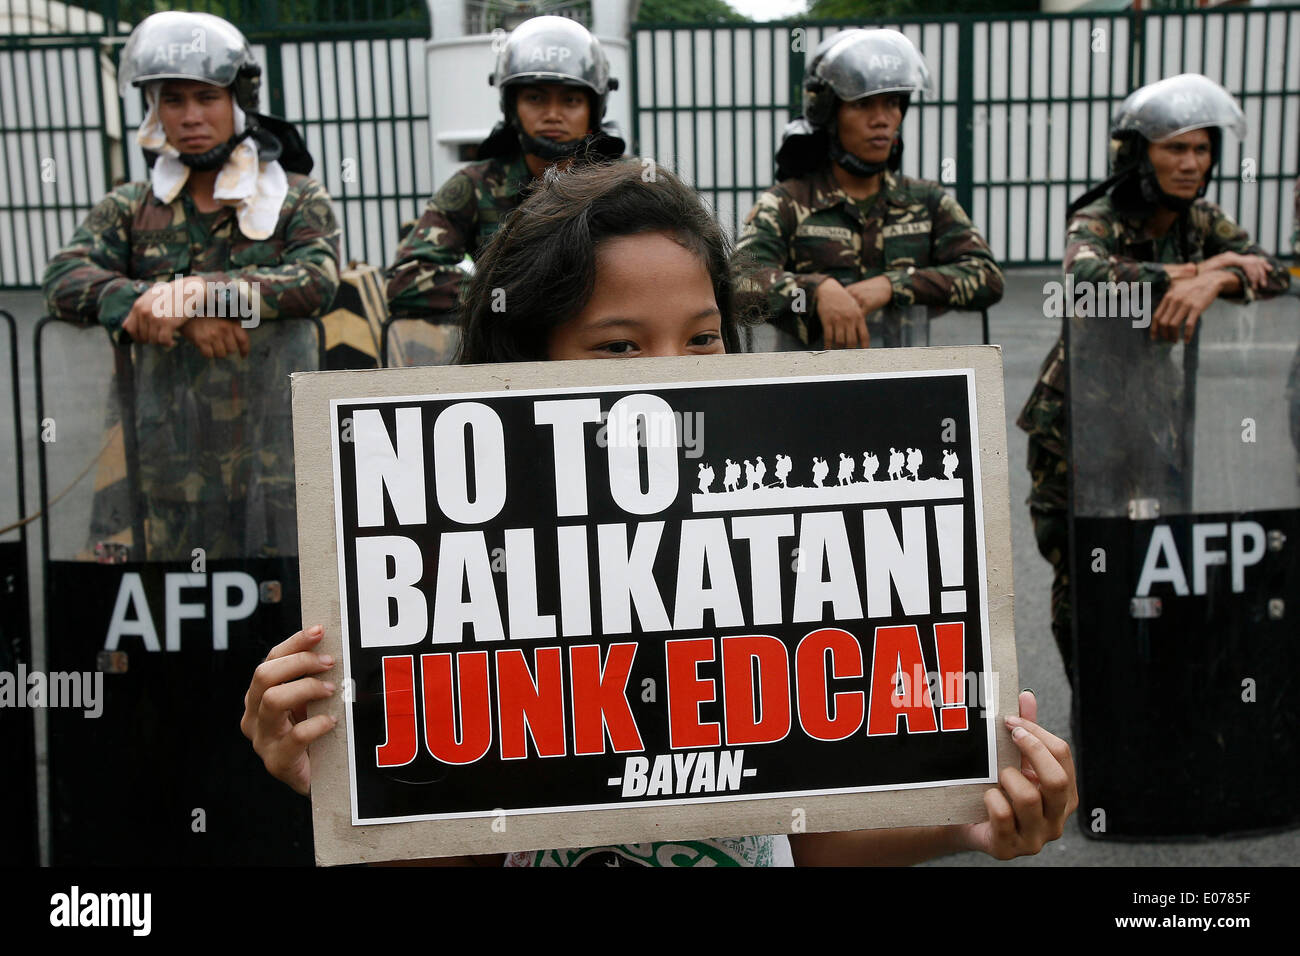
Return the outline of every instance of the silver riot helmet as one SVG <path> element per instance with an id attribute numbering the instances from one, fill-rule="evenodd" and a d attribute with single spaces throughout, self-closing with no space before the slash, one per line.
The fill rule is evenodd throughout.
<path id="1" fill-rule="evenodd" d="M 225 20 L 211 14 L 169 11 L 152 14 L 135 27 L 123 48 L 118 75 L 119 94 L 125 97 L 129 86 L 142 87 L 149 82 L 169 79 L 198 81 L 224 88 L 231 88 L 238 104 L 246 112 L 257 111 L 261 70 L 246 39 L 238 29 Z"/>
<path id="2" fill-rule="evenodd" d="M 245 115 L 245 129 L 213 149 L 200 154 L 180 153 L 180 161 L 197 170 L 213 170 L 222 167 L 236 146 L 246 137 L 254 138 L 261 161 L 281 160 L 283 167 L 294 172 L 309 173 L 313 163 L 297 131 L 285 121 L 257 113 L 261 70 L 244 35 L 232 24 L 211 14 L 171 11 L 152 14 L 135 27 L 123 49 L 118 72 L 119 94 L 125 97 L 129 87 L 144 88 L 151 83 L 172 80 L 198 81 L 229 90 Z M 146 158 L 151 166 L 155 155 L 146 151 Z"/>
<path id="3" fill-rule="evenodd" d="M 1169 195 L 1161 188 L 1148 154 L 1148 146 L 1200 129 L 1207 129 L 1211 142 L 1211 165 L 1195 199 L 1204 196 L 1212 171 L 1221 158 L 1223 129 L 1229 130 L 1241 139 L 1248 133 L 1246 119 L 1235 99 L 1221 86 L 1202 75 L 1188 73 L 1168 78 L 1139 88 L 1125 99 L 1111 124 L 1110 177 L 1069 206 L 1069 216 L 1113 188 L 1115 200 L 1134 214 L 1146 217 L 1159 205 L 1178 212 L 1187 209 L 1196 200 Z"/>
<path id="4" fill-rule="evenodd" d="M 842 148 L 835 122 L 839 104 L 885 93 L 899 93 L 904 115 L 914 93 L 934 95 L 934 85 L 927 63 L 908 38 L 898 31 L 882 29 L 852 29 L 833 34 L 816 47 L 809 62 L 803 85 L 803 117 L 787 126 L 777 155 L 778 179 L 801 174 L 819 166 L 827 156 L 856 176 L 871 176 L 887 168 L 895 171 L 901 166 L 902 140 L 899 136 L 885 163 L 867 163 Z"/>
<path id="5" fill-rule="evenodd" d="M 1201 128 L 1227 128 L 1240 138 L 1247 134 L 1246 118 L 1235 99 L 1221 86 L 1201 74 L 1186 73 L 1143 86 L 1129 95 L 1122 104 L 1112 124 L 1112 136 L 1128 132 L 1136 133 L 1151 142 L 1158 142 Z"/>
<path id="6" fill-rule="evenodd" d="M 609 64 L 598 40 L 576 21 L 556 16 L 542 16 L 528 20 L 512 31 L 499 53 L 496 66 L 488 81 L 500 90 L 500 104 L 506 127 L 513 129 L 520 147 L 527 153 L 552 161 L 573 156 L 587 140 L 560 143 L 530 136 L 518 122 L 515 100 L 519 86 L 542 84 L 559 84 L 581 88 L 587 93 L 591 106 L 591 140 L 610 139 L 602 130 L 609 92 L 618 89 L 618 80 L 610 76 Z M 504 130 L 495 130 L 479 151 L 480 156 L 500 154 Z M 621 155 L 623 144 L 619 139 L 616 155 Z M 605 153 L 612 144 L 606 143 L 598 150 Z"/>

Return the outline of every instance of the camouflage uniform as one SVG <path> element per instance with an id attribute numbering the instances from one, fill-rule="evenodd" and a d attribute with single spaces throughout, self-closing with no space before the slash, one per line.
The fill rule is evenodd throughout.
<path id="1" fill-rule="evenodd" d="M 1291 434 L 1293 445 L 1297 452 L 1297 483 L 1300 484 L 1300 344 L 1298 344 L 1288 378 L 1287 395 L 1289 401 Z M 1292 242 L 1295 259 L 1292 268 L 1295 275 L 1300 276 L 1300 177 L 1295 184 L 1295 209 Z"/>
<path id="2" fill-rule="evenodd" d="M 1294 254 L 1296 258 L 1296 266 L 1300 268 L 1300 178 L 1298 178 L 1295 187 L 1295 209 L 1292 241 Z"/>
<path id="3" fill-rule="evenodd" d="M 149 345 L 134 349 L 135 419 L 147 555 L 150 560 L 189 560 L 193 547 L 204 547 L 208 558 L 295 554 L 294 494 L 287 376 L 292 370 L 318 368 L 315 335 L 295 322 L 280 328 L 272 324 L 250 330 L 251 357 L 208 360 L 186 340 L 169 350 Z M 289 189 L 272 237 L 251 241 L 240 232 L 233 207 L 201 215 L 186 190 L 168 205 L 159 201 L 145 181 L 117 187 L 90 212 L 69 243 L 47 266 L 43 286 L 49 314 L 84 325 L 99 321 L 119 345 L 131 342 L 122 325 L 136 299 L 155 283 L 172 281 L 177 273 L 211 282 L 235 283 L 257 302 L 262 320 L 320 315 L 331 304 L 338 285 L 338 227 L 327 192 L 313 179 L 290 173 Z M 92 543 L 130 529 L 131 503 L 114 505 L 97 498 L 92 519 Z M 116 402 L 110 402 L 110 429 L 119 418 Z"/>
<path id="4" fill-rule="evenodd" d="M 508 159 L 495 158 L 470 164 L 453 174 L 432 198 L 415 228 L 399 246 L 394 264 L 388 271 L 387 295 L 391 317 L 428 317 L 442 312 L 448 322 L 457 308 L 466 273 L 458 267 L 467 252 L 474 259 L 504 220 L 524 199 L 526 190 L 533 178 L 522 153 Z"/>
<path id="5" fill-rule="evenodd" d="M 1199 262 L 1225 251 L 1268 257 L 1272 264 L 1266 293 L 1285 292 L 1289 279 L 1285 269 L 1250 240 L 1248 235 L 1213 203 L 1201 198 L 1158 240 L 1146 236 L 1141 221 L 1121 216 L 1108 195 L 1080 210 L 1068 224 L 1063 273 L 1073 274 L 1075 283 L 1150 282 L 1152 311 L 1172 282 L 1161 263 Z M 1066 356 L 1063 332 L 1041 366 L 1037 381 L 1016 422 L 1028 435 L 1028 467 L 1033 481 L 1028 503 L 1040 553 L 1053 565 L 1054 577 L 1051 594 L 1052 629 L 1068 675 L 1073 675 L 1068 563 L 1068 452 L 1066 446 L 1065 393 Z M 1241 280 L 1243 301 L 1252 301 L 1257 295 L 1240 269 L 1231 269 Z"/>
<path id="6" fill-rule="evenodd" d="M 1003 276 L 988 247 L 959 204 L 940 185 L 881 172 L 881 189 L 866 200 L 853 200 L 841 189 L 828 166 L 806 176 L 786 180 L 764 192 L 747 218 L 732 264 L 741 305 L 764 312 L 772 324 L 813 346 L 823 338 L 815 301 L 816 286 L 829 277 L 845 285 L 880 275 L 890 278 L 895 306 L 927 305 L 979 309 L 995 304 L 1002 296 Z"/>

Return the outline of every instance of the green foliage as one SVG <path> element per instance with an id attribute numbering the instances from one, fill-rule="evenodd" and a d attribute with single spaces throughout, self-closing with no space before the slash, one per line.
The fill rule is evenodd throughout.
<path id="1" fill-rule="evenodd" d="M 640 22 L 654 23 L 665 22 L 697 22 L 702 23 L 751 22 L 749 18 L 735 10 L 724 0 L 641 0 L 636 19 Z"/>
<path id="2" fill-rule="evenodd" d="M 905 18 L 910 15 L 962 14 L 1028 11 L 1037 12 L 1040 8 L 1038 0 L 964 0 L 959 5 L 950 0 L 810 0 L 809 18 L 814 19 L 867 19 L 883 17 Z"/>

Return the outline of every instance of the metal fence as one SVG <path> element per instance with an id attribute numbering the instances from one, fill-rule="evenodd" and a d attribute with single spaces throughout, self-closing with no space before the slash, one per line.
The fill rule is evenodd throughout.
<path id="1" fill-rule="evenodd" d="M 851 24 L 900 27 L 922 48 L 936 74 L 938 96 L 916 102 L 905 120 L 904 172 L 947 184 L 983 231 L 1004 265 L 1059 263 L 1067 202 L 1106 174 L 1106 125 L 1122 97 L 1138 85 L 1183 71 L 1203 72 L 1225 85 L 1243 103 L 1251 128 L 1244 143 L 1227 136 L 1218 180 L 1209 192 L 1271 252 L 1288 253 L 1291 222 L 1290 188 L 1300 169 L 1300 5 L 1267 8 L 1049 15 L 953 16 L 873 23 L 636 24 L 631 38 L 634 151 L 672 165 L 697 185 L 733 230 L 772 179 L 774 153 L 782 126 L 797 112 L 805 60 L 824 35 Z M 415 217 L 435 187 L 430 167 L 425 3 L 400 0 L 281 0 L 276 4 L 210 0 L 193 5 L 232 17 L 246 32 L 265 66 L 264 109 L 298 122 L 317 161 L 315 174 L 335 198 L 343 231 L 343 257 L 383 265 L 392 259 L 400 222 Z M 112 184 L 145 174 L 133 137 L 142 112 L 140 97 L 118 98 L 114 64 L 127 32 L 152 3 L 91 2 L 89 10 L 47 0 L 9 0 L 0 12 L 0 93 L 0 289 L 37 287 L 45 264 Z"/>
<path id="2" fill-rule="evenodd" d="M 1300 170 L 1300 6 L 1205 11 L 936 17 L 854 23 L 834 22 L 706 25 L 636 24 L 632 38 L 634 141 L 638 153 L 675 167 L 713 202 L 723 223 L 735 228 L 773 176 L 773 156 L 783 125 L 800 111 L 800 87 L 806 60 L 824 36 L 848 26 L 885 26 L 901 29 L 920 47 L 936 74 L 937 97 L 916 99 L 904 122 L 904 173 L 945 183 L 984 232 L 999 260 L 1008 265 L 1060 263 L 1067 203 L 1107 174 L 1109 120 L 1123 97 L 1135 87 L 1181 72 L 1203 72 L 1236 94 L 1249 120 L 1250 133 L 1241 144 L 1227 136 L 1217 181 L 1209 193 L 1271 252 L 1289 253 L 1292 224 L 1291 186 Z"/>

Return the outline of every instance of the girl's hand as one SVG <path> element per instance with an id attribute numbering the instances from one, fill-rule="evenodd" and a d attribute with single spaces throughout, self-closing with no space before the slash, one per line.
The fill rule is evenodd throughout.
<path id="1" fill-rule="evenodd" d="M 1068 744 L 1034 723 L 1037 708 L 1034 695 L 1026 690 L 1019 697 L 1020 718 L 1004 718 L 1022 755 L 1021 768 L 1006 767 L 999 776 L 1000 787 L 986 792 L 985 803 L 990 818 L 982 823 L 968 825 L 963 836 L 967 846 L 1002 860 L 1038 853 L 1045 844 L 1062 836 L 1066 819 L 1075 811 L 1079 803 L 1073 762 Z"/>
<path id="2" fill-rule="evenodd" d="M 318 654 L 314 650 L 323 635 L 323 627 L 318 625 L 297 633 L 272 649 L 264 662 L 257 667 L 245 699 L 245 711 L 240 724 L 242 732 L 249 738 L 269 773 L 304 796 L 310 793 L 310 771 L 308 746 L 333 728 L 337 722 L 333 716 L 322 714 L 307 718 L 306 706 L 309 701 L 325 699 L 334 694 L 335 684 L 314 677 L 335 665 L 331 656 Z"/>

